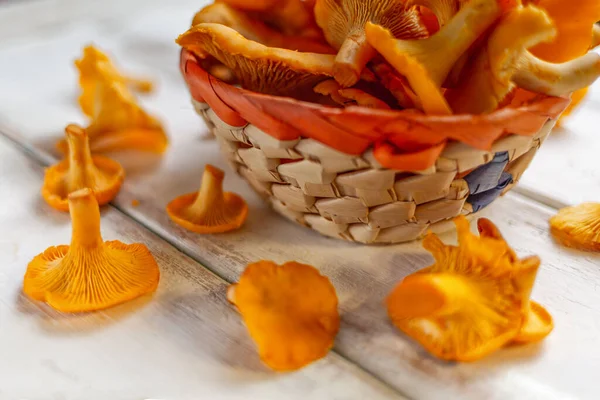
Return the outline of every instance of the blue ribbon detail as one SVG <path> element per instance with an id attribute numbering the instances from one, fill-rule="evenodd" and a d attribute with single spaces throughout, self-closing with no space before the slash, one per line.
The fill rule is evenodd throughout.
<path id="1" fill-rule="evenodd" d="M 463 178 L 468 184 L 470 194 L 474 195 L 491 190 L 497 187 L 501 179 L 501 176 L 509 160 L 509 156 L 508 152 L 500 152 L 495 155 L 492 161 L 476 169 Z"/>
<path id="2" fill-rule="evenodd" d="M 491 204 L 494 200 L 500 196 L 503 191 L 509 184 L 513 182 L 513 177 L 510 173 L 506 172 L 502 172 L 500 178 L 495 187 L 487 191 L 471 195 L 467 198 L 467 202 L 471 204 L 473 209 L 473 212 L 477 212 Z"/>

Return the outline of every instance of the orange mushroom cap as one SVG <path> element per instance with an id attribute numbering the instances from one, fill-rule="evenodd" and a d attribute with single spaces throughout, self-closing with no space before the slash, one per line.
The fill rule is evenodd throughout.
<path id="1" fill-rule="evenodd" d="M 199 192 L 186 194 L 178 197 L 169 203 L 166 210 L 169 216 L 174 222 L 188 230 L 198 233 L 223 233 L 240 228 L 246 220 L 248 209 L 246 202 L 239 196 L 233 193 L 223 192 L 223 187 L 224 172 L 211 165 L 206 165 Z"/>
<path id="2" fill-rule="evenodd" d="M 118 71 L 107 55 L 93 45 L 89 45 L 84 48 L 82 58 L 74 62 L 79 72 L 79 82 L 82 92 L 79 98 L 79 105 L 86 116 L 93 117 L 95 113 L 97 90 L 97 85 L 100 74 L 108 73 L 112 79 L 127 85 L 133 90 L 144 93 L 153 92 L 154 86 L 151 81 L 123 75 Z M 103 71 L 98 70 L 99 65 L 103 65 Z"/>
<path id="3" fill-rule="evenodd" d="M 116 241 L 103 241 L 100 232 L 100 216 L 98 203 L 92 190 L 85 188 L 69 195 L 69 206 L 73 227 L 71 244 L 51 247 L 35 257 L 29 264 L 24 279 L 23 290 L 25 294 L 34 300 L 46 302 L 55 309 L 62 312 L 86 312 L 104 309 L 155 291 L 157 287 L 160 273 L 155 260 L 146 246 L 138 243 L 129 245 Z"/>
<path id="4" fill-rule="evenodd" d="M 304 1 L 298 0 L 219 0 L 219 2 L 226 3 L 238 9 L 254 12 L 255 16 L 261 19 L 268 24 L 275 27 L 284 34 L 288 35 L 318 38 L 322 37 L 321 33 L 315 23 L 311 5 Z"/>
<path id="5" fill-rule="evenodd" d="M 235 30 L 247 39 L 257 42 L 269 47 L 274 47 L 305 52 L 310 52 L 328 54 L 332 54 L 336 52 L 325 43 L 317 40 L 300 36 L 286 35 L 270 27 L 262 21 L 252 17 L 247 13 L 242 10 L 233 7 L 225 3 L 214 3 L 204 8 L 195 15 L 192 26 L 202 23 L 215 23 L 227 26 Z"/>
<path id="6" fill-rule="evenodd" d="M 394 37 L 405 39 L 422 39 L 428 36 L 428 30 L 421 20 L 419 12 L 414 8 L 408 8 L 401 2 L 394 0 L 351 0 L 342 2 L 337 0 L 317 0 L 315 6 L 315 15 L 316 21 L 323 31 L 326 39 L 333 47 L 339 50 L 336 58 L 334 76 L 341 85 L 347 87 L 354 85 L 359 79 L 362 71 L 366 65 L 376 54 L 371 44 L 366 41 L 365 24 L 370 21 L 389 29 Z"/>
<path id="7" fill-rule="evenodd" d="M 501 15 L 501 8 L 497 0 L 472 0 L 462 7 L 458 13 L 444 26 L 435 34 L 429 38 L 421 40 L 400 40 L 395 38 L 393 33 L 381 26 L 368 22 L 366 26 L 367 41 L 399 72 L 404 75 L 419 98 L 424 111 L 429 114 L 450 115 L 452 111 L 445 100 L 442 85 L 452 68 L 459 59 L 469 48 Z"/>
<path id="8" fill-rule="evenodd" d="M 600 1 L 596 0 L 579 0 L 575 3 L 562 0 L 528 0 L 523 3 L 535 5 L 545 10 L 553 21 L 557 29 L 557 35 L 553 40 L 546 43 L 541 43 L 532 49 L 531 53 L 543 60 L 556 63 L 560 63 L 572 60 L 585 54 L 590 48 L 590 44 L 592 41 L 594 24 L 600 20 Z"/>
<path id="9" fill-rule="evenodd" d="M 568 247 L 589 251 L 600 251 L 600 203 L 592 203 L 590 202 L 571 207 L 563 208 L 554 216 L 550 220 L 551 234 L 557 241 Z"/>
<path id="10" fill-rule="evenodd" d="M 316 84 L 333 75 L 334 55 L 307 53 L 302 53 L 285 49 L 268 47 L 261 44 L 247 39 L 231 28 L 218 24 L 202 23 L 194 26 L 177 39 L 178 44 L 201 57 L 207 54 L 212 56 L 231 69 L 244 88 L 262 93 L 303 98 L 309 97 L 314 94 L 312 90 Z"/>
<path id="11" fill-rule="evenodd" d="M 552 327 L 542 321 L 546 321 L 543 308 L 529 299 L 540 262 L 537 256 L 519 260 L 501 236 L 496 227 L 488 220 L 480 221 L 481 237 L 471 234 L 467 219 L 461 216 L 456 219 L 459 241 L 458 246 L 445 246 L 436 235 L 429 233 L 423 243 L 424 247 L 433 254 L 435 261 L 433 265 L 407 277 L 392 291 L 387 300 L 388 313 L 394 324 L 401 330 L 416 340 L 428 351 L 440 359 L 462 361 L 474 361 L 487 355 L 512 341 L 526 341 L 541 339 L 551 331 Z M 534 319 L 528 315 L 532 311 L 543 318 Z"/>
<path id="12" fill-rule="evenodd" d="M 125 175 L 122 166 L 117 162 L 107 157 L 91 155 L 88 136 L 85 130 L 75 125 L 68 125 L 65 130 L 68 144 L 68 157 L 47 169 L 45 175 L 42 190 L 42 196 L 48 204 L 57 209 L 63 211 L 69 211 L 68 194 L 84 188 L 91 188 L 100 206 L 106 204 L 116 197 L 121 187 Z"/>
<path id="13" fill-rule="evenodd" d="M 245 322 L 251 337 L 256 343 L 260 357 L 265 364 L 276 371 L 288 371 L 298 369 L 325 356 L 333 346 L 335 337 L 339 329 L 340 319 L 338 311 L 338 301 L 335 290 L 328 278 L 322 275 L 314 267 L 291 261 L 280 266 L 270 261 L 260 261 L 248 265 L 237 283 L 228 289 L 228 298 L 237 308 Z"/>

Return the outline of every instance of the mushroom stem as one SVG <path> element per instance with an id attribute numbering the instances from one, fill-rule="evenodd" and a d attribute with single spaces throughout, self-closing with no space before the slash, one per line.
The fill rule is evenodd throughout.
<path id="1" fill-rule="evenodd" d="M 70 193 L 80 188 L 90 187 L 94 187 L 95 181 L 95 176 L 94 172 L 95 168 L 90 149 L 88 136 L 84 129 L 70 123 L 65 129 L 69 151 L 69 168 L 66 180 L 66 186 L 69 194 Z"/>
<path id="2" fill-rule="evenodd" d="M 91 189 L 86 188 L 74 192 L 68 196 L 69 207 L 72 223 L 72 231 L 71 248 L 75 249 L 77 248 L 94 249 L 102 246 L 103 242 L 100 229 L 100 215 L 98 203 Z"/>
<path id="3" fill-rule="evenodd" d="M 510 91 L 514 86 L 512 80 L 518 68 L 518 63 L 527 49 L 545 41 L 551 40 L 557 34 L 552 22 L 544 11 L 534 6 L 527 6 L 518 8 L 506 15 L 499 23 L 491 34 L 486 44 L 465 72 L 464 78 L 457 88 L 448 94 L 447 99 L 456 113 L 485 113 L 496 109 L 499 103 Z"/>
<path id="4" fill-rule="evenodd" d="M 524 89 L 553 96 L 561 96 L 569 94 L 577 90 L 590 86 L 594 81 L 600 77 L 600 55 L 591 52 L 583 56 L 571 61 L 559 64 L 552 63 L 544 61 L 536 57 L 529 52 L 525 52 L 519 61 L 519 66 L 513 77 L 513 82 Z"/>
<path id="5" fill-rule="evenodd" d="M 203 175 L 200 189 L 194 203 L 189 207 L 189 211 L 194 215 L 195 219 L 202 219 L 209 214 L 214 214 L 216 210 L 224 207 L 225 200 L 224 199 L 223 186 L 224 172 L 221 170 L 211 165 L 206 165 Z"/>
<path id="6" fill-rule="evenodd" d="M 349 87 L 355 84 L 360 78 L 361 72 L 369 61 L 375 56 L 376 52 L 368 42 L 364 30 L 361 30 L 358 34 L 352 35 L 345 40 L 336 57 L 335 64 L 333 72 L 336 79 L 342 86 Z"/>

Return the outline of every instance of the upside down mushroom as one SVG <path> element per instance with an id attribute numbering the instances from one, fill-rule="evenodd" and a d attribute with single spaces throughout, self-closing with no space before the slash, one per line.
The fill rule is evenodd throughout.
<path id="1" fill-rule="evenodd" d="M 96 104 L 95 100 L 97 93 L 97 85 L 100 73 L 105 73 L 109 74 L 113 80 L 119 81 L 136 91 L 146 93 L 152 91 L 154 87 L 151 81 L 123 75 L 118 71 L 107 55 L 94 46 L 90 45 L 84 48 L 82 58 L 74 62 L 79 72 L 79 84 L 82 90 L 79 100 L 80 106 L 85 115 L 92 117 L 95 113 L 95 108 Z M 103 71 L 98 70 L 99 65 L 103 65 Z"/>
<path id="2" fill-rule="evenodd" d="M 388 62 L 408 80 L 412 89 L 418 97 L 424 111 L 429 114 L 450 115 L 452 111 L 445 99 L 442 85 L 456 62 L 469 48 L 501 15 L 501 8 L 497 0 L 471 0 L 438 32 L 429 38 L 420 40 L 406 40 L 396 39 L 392 32 L 379 25 L 369 22 L 366 26 L 367 40 Z"/>
<path id="3" fill-rule="evenodd" d="M 305 52 L 310 52 L 328 54 L 334 53 L 333 49 L 325 43 L 314 39 L 295 35 L 286 35 L 270 27 L 263 22 L 250 16 L 247 12 L 233 7 L 226 3 L 214 3 L 204 8 L 195 15 L 192 26 L 202 23 L 214 23 L 224 25 L 233 29 L 249 40 L 257 42 L 269 47 L 274 47 Z"/>
<path id="4" fill-rule="evenodd" d="M 72 237 L 70 245 L 52 246 L 37 256 L 29 263 L 24 279 L 23 292 L 32 299 L 45 302 L 55 309 L 62 312 L 86 312 L 104 309 L 155 291 L 159 281 L 159 270 L 156 262 L 146 246 L 139 243 L 127 245 L 118 241 L 103 241 L 100 232 L 100 216 L 98 204 L 92 190 L 85 188 L 69 194 L 69 206 L 72 222 Z"/>
<path id="5" fill-rule="evenodd" d="M 202 23 L 192 27 L 177 39 L 178 44 L 202 58 L 209 54 L 231 69 L 244 88 L 262 93 L 294 97 L 303 99 L 310 98 L 313 93 L 312 89 L 318 83 L 332 76 L 334 56 L 325 54 L 303 53 L 285 49 L 268 47 L 256 42 L 247 39 L 234 30 L 224 25 L 209 23 Z"/>
<path id="6" fill-rule="evenodd" d="M 580 205 L 561 209 L 557 214 L 550 219 L 551 235 L 559 242 L 568 247 L 589 251 L 600 251 L 600 203 L 584 203 Z"/>
<path id="7" fill-rule="evenodd" d="M 132 94 L 120 82 L 112 80 L 109 75 L 103 74 L 99 84 L 97 99 L 98 104 L 90 125 L 86 129 L 90 137 L 90 144 L 92 152 L 104 152 L 116 150 L 131 149 L 143 150 L 158 153 L 164 152 L 168 145 L 168 138 L 160 122 L 141 108 Z"/>
<path id="8" fill-rule="evenodd" d="M 459 242 L 457 246 L 444 245 L 434 233 L 428 233 L 422 245 L 433 254 L 435 261 L 433 265 L 406 277 L 392 292 L 386 300 L 389 315 L 395 326 L 413 338 L 436 357 L 446 360 L 463 361 L 475 361 L 512 342 L 524 343 L 540 340 L 550 333 L 553 327 L 552 318 L 542 306 L 529 300 L 540 262 L 536 256 L 518 260 L 514 252 L 502 238 L 497 229 L 490 221 L 483 219 L 479 221 L 480 236 L 473 235 L 470 231 L 469 222 L 462 216 L 456 219 Z"/>
<path id="9" fill-rule="evenodd" d="M 447 97 L 454 111 L 460 113 L 483 113 L 495 110 L 500 102 L 507 96 L 516 85 L 527 90 L 554 96 L 563 96 L 587 86 L 595 81 L 600 75 L 600 56 L 590 53 L 571 61 L 560 64 L 549 63 L 534 56 L 527 49 L 539 43 L 552 39 L 556 33 L 552 21 L 542 9 L 531 5 L 524 7 L 520 6 L 506 14 L 490 35 L 486 43 L 480 50 L 458 87 L 449 92 Z"/>
<path id="10" fill-rule="evenodd" d="M 343 86 L 348 87 L 353 85 L 359 80 L 361 72 L 369 61 L 376 56 L 376 52 L 367 40 L 365 30 L 365 25 L 369 20 L 390 30 L 393 36 L 404 39 L 422 39 L 428 36 L 428 30 L 421 21 L 418 11 L 414 8 L 408 8 L 401 2 L 394 0 L 350 0 L 346 1 L 330 0 L 317 0 L 315 6 L 315 16 L 317 23 L 323 31 L 326 39 L 338 52 L 335 63 L 334 78 Z"/>
<path id="11" fill-rule="evenodd" d="M 228 299 L 236 306 L 246 325 L 250 335 L 257 345 L 260 357 L 265 364 L 276 371 L 289 371 L 298 369 L 325 356 L 332 347 L 339 328 L 340 319 L 337 307 L 338 301 L 335 289 L 327 277 L 320 274 L 318 270 L 311 266 L 294 262 L 288 262 L 280 266 L 270 261 L 260 261 L 248 265 L 237 283 L 231 286 L 228 292 Z"/>
<path id="12" fill-rule="evenodd" d="M 223 233 L 240 228 L 246 220 L 248 209 L 246 202 L 236 194 L 228 192 L 223 193 L 223 186 L 224 172 L 211 165 L 206 165 L 202 179 L 200 190 L 194 193 L 189 193 L 176 198 L 167 205 L 167 213 L 174 222 L 188 230 L 198 233 Z"/>
<path id="13" fill-rule="evenodd" d="M 91 188 L 99 204 L 104 205 L 111 201 L 118 193 L 124 179 L 124 170 L 120 164 L 107 157 L 97 155 L 91 156 L 88 136 L 85 130 L 75 125 L 68 125 L 65 130 L 68 144 L 68 156 L 57 164 L 50 167 L 46 170 L 42 190 L 42 196 L 48 204 L 57 209 L 63 211 L 69 211 L 68 195 L 80 189 Z"/>

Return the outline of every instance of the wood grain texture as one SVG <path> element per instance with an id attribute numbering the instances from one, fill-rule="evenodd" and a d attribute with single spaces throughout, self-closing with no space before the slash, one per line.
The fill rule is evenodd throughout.
<path id="1" fill-rule="evenodd" d="M 183 399 L 213 398 L 218 399 L 271 399 L 292 398 L 298 399 L 399 398 L 396 394 L 334 353 L 297 373 L 275 374 L 262 365 L 240 318 L 226 299 L 226 282 L 216 276 L 113 208 L 102 208 L 102 233 L 106 240 L 121 240 L 126 243 L 142 242 L 148 245 L 161 268 L 161 281 L 156 293 L 104 311 L 79 315 L 61 314 L 40 303 L 32 302 L 22 294 L 23 275 L 28 262 L 49 246 L 69 243 L 71 227 L 68 214 L 53 210 L 43 202 L 39 193 L 42 177 L 42 168 L 17 152 L 4 138 L 0 138 L 0 191 L 3 195 L 0 204 L 0 381 L 0 399 L 62 399 L 98 399 L 125 400 L 146 398 Z"/>
<path id="2" fill-rule="evenodd" d="M 189 233 L 171 223 L 164 211 L 166 204 L 177 195 L 197 189 L 204 163 L 211 163 L 228 170 L 216 144 L 206 139 L 207 130 L 195 115 L 177 69 L 178 50 L 172 43 L 172 38 L 182 31 L 196 5 L 186 1 L 175 10 L 166 7 L 148 8 L 146 12 L 123 18 L 130 30 L 113 33 L 92 23 L 76 27 L 67 33 L 47 35 L 26 47 L 6 47 L 0 51 L 0 57 L 14 61 L 8 64 L 0 64 L 0 87 L 10 89 L 0 93 L 0 115 L 9 127 L 5 131 L 43 156 L 48 154 L 68 121 L 83 121 L 76 107 L 76 75 L 68 66 L 85 42 L 93 40 L 116 55 L 118 62 L 130 71 L 147 72 L 159 79 L 159 92 L 144 101 L 148 109 L 163 117 L 172 136 L 172 146 L 162 159 L 121 154 L 119 158 L 126 165 L 128 174 L 124 189 L 115 202 L 118 207 L 229 281 L 235 281 L 247 263 L 258 259 L 291 260 L 313 264 L 332 279 L 340 298 L 344 318 L 335 349 L 410 397 L 432 399 L 597 398 L 597 367 L 600 363 L 600 347 L 596 344 L 600 330 L 600 257 L 563 249 L 553 244 L 547 233 L 547 219 L 554 211 L 515 195 L 500 200 L 484 213 L 496 222 L 521 255 L 539 254 L 544 262 L 532 297 L 547 307 L 556 319 L 556 331 L 541 345 L 506 349 L 481 362 L 461 365 L 438 362 L 393 328 L 386 317 L 382 302 L 393 286 L 406 275 L 431 263 L 432 259 L 416 244 L 388 247 L 365 247 L 322 237 L 307 229 L 295 226 L 274 214 L 239 177 L 228 174 L 225 184 L 227 189 L 239 193 L 248 201 L 251 211 L 246 225 L 240 231 L 226 235 L 202 236 Z M 576 167 L 554 176 L 558 183 L 584 179 Z M 560 151 L 553 154 L 552 159 L 571 156 Z M 27 80 L 14 81 L 14 76 L 26 76 Z M 139 200 L 139 206 L 133 208 L 131 200 Z M 38 62 L 45 59 L 43 70 Z"/>

